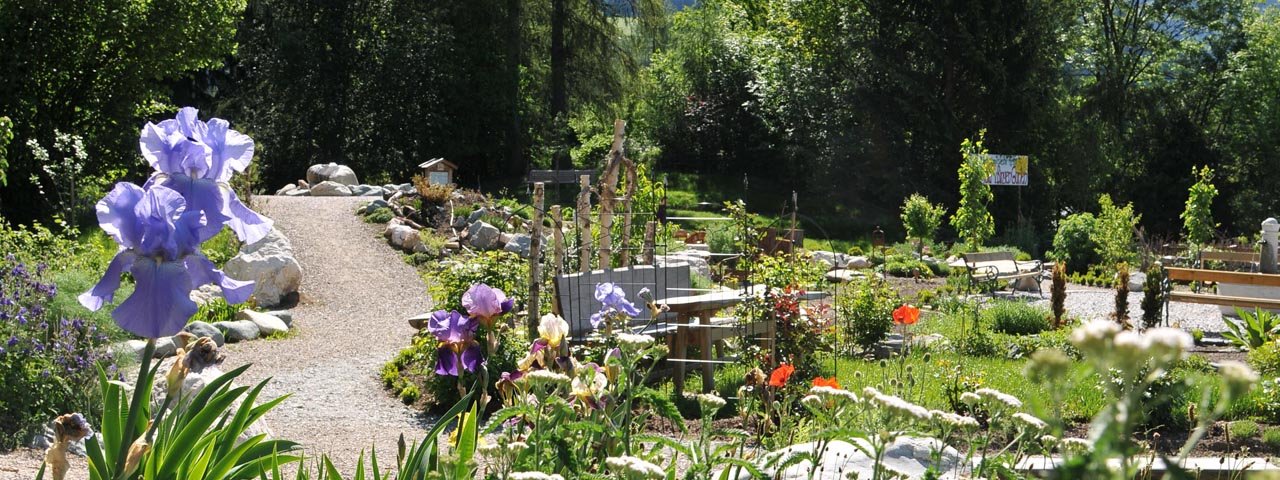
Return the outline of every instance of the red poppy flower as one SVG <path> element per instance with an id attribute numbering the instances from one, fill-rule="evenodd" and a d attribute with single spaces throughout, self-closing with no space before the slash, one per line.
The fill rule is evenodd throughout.
<path id="1" fill-rule="evenodd" d="M 836 377 L 833 376 L 829 378 L 817 377 L 813 379 L 812 385 L 815 387 L 829 387 L 837 389 L 842 389 Z"/>
<path id="2" fill-rule="evenodd" d="M 768 386 L 780 388 L 785 386 L 790 376 L 794 373 L 795 369 L 792 365 L 786 364 L 782 364 L 771 372 L 769 380 Z"/>
<path id="3" fill-rule="evenodd" d="M 920 311 L 919 309 L 908 304 L 904 304 L 893 311 L 893 320 L 895 324 L 904 325 L 911 325 L 917 322 L 919 317 Z"/>

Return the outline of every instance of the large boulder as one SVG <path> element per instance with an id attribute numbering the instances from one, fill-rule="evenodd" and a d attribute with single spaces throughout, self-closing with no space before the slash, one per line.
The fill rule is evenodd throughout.
<path id="1" fill-rule="evenodd" d="M 310 196 L 352 196 L 352 189 L 346 185 L 332 181 L 326 181 L 318 183 L 310 189 Z"/>
<path id="2" fill-rule="evenodd" d="M 215 342 L 216 345 L 221 346 L 225 343 L 225 338 L 221 331 L 209 323 L 202 321 L 193 321 L 185 326 L 183 330 L 192 334 L 197 338 L 208 337 Z"/>
<path id="3" fill-rule="evenodd" d="M 299 262 L 294 257 L 290 241 L 278 230 L 273 228 L 270 233 L 258 241 L 241 247 L 240 253 L 227 262 L 224 271 L 234 279 L 256 281 L 253 296 L 259 306 L 272 306 L 281 304 L 287 296 L 297 291 L 303 278 Z"/>
<path id="4" fill-rule="evenodd" d="M 705 278 L 711 278 L 711 272 L 709 264 L 707 259 L 693 252 L 680 251 L 672 254 L 655 256 L 654 260 L 657 266 L 664 267 L 682 265 L 688 265 L 692 271 L 697 273 Z"/>
<path id="5" fill-rule="evenodd" d="M 422 244 L 421 238 L 418 230 L 405 225 L 390 223 L 384 231 L 384 235 L 392 245 L 407 251 L 414 251 L 416 247 Z"/>
<path id="6" fill-rule="evenodd" d="M 357 185 L 349 187 L 353 196 L 372 196 L 381 197 L 384 193 L 382 187 L 370 185 Z"/>
<path id="7" fill-rule="evenodd" d="M 527 234 L 518 234 L 512 235 L 502 248 L 506 251 L 515 253 L 519 255 L 523 258 L 528 258 L 531 253 L 531 236 Z"/>
<path id="8" fill-rule="evenodd" d="M 257 324 L 250 320 L 236 320 L 234 321 L 223 321 L 214 323 L 213 326 L 221 330 L 225 331 L 225 337 L 227 342 L 232 343 L 257 339 L 262 333 Z"/>
<path id="9" fill-rule="evenodd" d="M 776 459 L 783 459 L 802 454 L 819 455 L 819 445 L 815 442 L 796 445 L 766 454 L 761 468 L 769 478 L 788 480 L 842 480 L 848 478 L 873 478 L 876 461 L 865 453 L 873 451 L 872 446 L 863 439 L 855 439 L 862 447 L 838 440 L 829 442 L 821 455 L 820 464 L 813 477 L 809 473 L 813 463 L 809 460 L 800 461 L 777 473 L 765 465 L 782 463 L 782 461 L 770 462 Z M 897 473 L 903 478 L 923 478 L 931 465 L 940 473 L 940 478 L 959 478 L 958 472 L 965 458 L 955 449 L 946 445 L 941 448 L 939 461 L 935 464 L 933 454 L 940 447 L 938 439 L 904 436 L 895 439 L 885 450 L 881 464 L 884 468 Z M 739 479 L 753 478 L 744 472 Z"/>
<path id="10" fill-rule="evenodd" d="M 275 192 L 275 195 L 284 195 L 290 191 L 298 189 L 298 185 L 290 183 L 281 188 Z"/>
<path id="11" fill-rule="evenodd" d="M 236 320 L 248 320 L 258 327 L 260 335 L 264 337 L 275 334 L 287 332 L 290 328 L 283 320 L 270 314 L 246 309 L 237 313 Z"/>
<path id="12" fill-rule="evenodd" d="M 344 185 L 358 185 L 359 183 L 355 172 L 347 166 L 334 163 L 327 164 L 316 164 L 308 168 L 306 175 L 306 180 L 310 185 L 314 186 L 321 182 L 332 181 Z"/>
<path id="13" fill-rule="evenodd" d="M 501 233 L 498 228 L 483 221 L 477 221 L 469 225 L 467 232 L 467 242 L 474 248 L 482 250 L 489 250 L 496 247 Z"/>

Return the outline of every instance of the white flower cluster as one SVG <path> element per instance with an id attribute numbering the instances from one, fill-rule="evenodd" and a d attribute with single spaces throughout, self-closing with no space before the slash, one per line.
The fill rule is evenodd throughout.
<path id="1" fill-rule="evenodd" d="M 868 399 L 868 401 L 886 411 L 907 419 L 913 419 L 921 421 L 929 421 L 932 417 L 929 410 L 909 402 L 899 397 L 885 394 L 872 387 L 866 387 L 863 392 Z"/>
<path id="2" fill-rule="evenodd" d="M 608 457 L 605 464 L 613 471 L 618 474 L 627 478 L 640 479 L 660 479 L 666 476 L 665 470 L 654 464 L 633 456 L 620 456 L 616 457 Z"/>
<path id="3" fill-rule="evenodd" d="M 1129 331 L 1121 331 L 1119 325 L 1113 322 L 1102 320 L 1094 320 L 1075 330 L 1070 336 L 1070 340 L 1086 358 L 1094 359 L 1106 368 L 1116 368 L 1128 371 L 1148 364 L 1155 369 L 1163 368 L 1169 364 L 1185 357 L 1194 344 L 1190 335 L 1180 329 L 1163 327 L 1151 329 L 1144 333 Z"/>
<path id="4" fill-rule="evenodd" d="M 622 347 L 637 350 L 649 346 L 655 342 L 655 338 L 649 335 L 626 333 L 616 333 L 616 339 Z"/>
<path id="5" fill-rule="evenodd" d="M 826 386 L 814 386 L 809 391 L 810 396 L 816 396 L 824 400 L 838 404 L 845 402 L 855 404 L 859 403 L 862 399 L 855 393 L 842 389 Z"/>
<path id="6" fill-rule="evenodd" d="M 547 474 L 540 472 L 514 472 L 507 477 L 512 480 L 565 480 L 560 474 Z"/>
<path id="7" fill-rule="evenodd" d="M 991 388 L 982 388 L 974 391 L 973 394 L 981 400 L 991 405 L 1005 407 L 1014 409 L 1021 408 L 1023 404 L 1018 398 Z M 963 394 L 961 400 L 969 403 Z"/>
<path id="8" fill-rule="evenodd" d="M 931 410 L 930 412 L 934 420 L 943 425 L 953 428 L 965 430 L 977 429 L 980 425 L 978 421 L 973 417 L 937 410 Z"/>
<path id="9" fill-rule="evenodd" d="M 1226 360 L 1219 363 L 1219 370 L 1223 377 L 1227 392 L 1233 398 L 1238 398 L 1250 390 L 1259 379 L 1259 375 L 1249 366 L 1237 361 Z"/>
<path id="10" fill-rule="evenodd" d="M 536 386 L 546 384 L 560 385 L 570 383 L 571 379 L 566 375 L 550 371 L 551 370 L 540 369 L 528 373 L 522 376 L 520 380 L 525 381 Z"/>
<path id="11" fill-rule="evenodd" d="M 1065 451 L 1073 451 L 1086 452 L 1092 449 L 1092 444 L 1088 440 L 1080 438 L 1064 438 L 1060 440 L 1059 445 L 1060 450 Z"/>
<path id="12" fill-rule="evenodd" d="M 1012 418 L 1026 429 L 1036 432 L 1042 431 L 1048 428 L 1048 424 L 1042 420 L 1032 415 L 1020 412 L 1013 414 Z"/>

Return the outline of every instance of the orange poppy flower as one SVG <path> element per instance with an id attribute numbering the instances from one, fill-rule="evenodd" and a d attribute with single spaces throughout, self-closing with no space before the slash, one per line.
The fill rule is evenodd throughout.
<path id="1" fill-rule="evenodd" d="M 895 324 L 904 325 L 911 325 L 917 322 L 921 311 L 919 309 L 908 304 L 904 304 L 893 311 L 893 320 Z"/>
<path id="2" fill-rule="evenodd" d="M 829 378 L 817 377 L 814 378 L 812 384 L 815 387 L 829 387 L 837 389 L 842 389 L 836 377 L 833 376 Z"/>
<path id="3" fill-rule="evenodd" d="M 794 373 L 795 369 L 792 365 L 786 364 L 782 364 L 771 372 L 769 380 L 768 386 L 780 388 L 785 386 L 790 376 Z"/>

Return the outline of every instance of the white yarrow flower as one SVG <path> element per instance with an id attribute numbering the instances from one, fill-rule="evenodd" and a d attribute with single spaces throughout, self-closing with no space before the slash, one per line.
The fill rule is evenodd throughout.
<path id="1" fill-rule="evenodd" d="M 908 419 L 914 419 L 922 421 L 929 421 L 932 417 L 930 411 L 920 406 L 909 402 L 899 397 L 890 395 L 881 394 L 874 397 L 870 400 L 885 410 Z"/>
<path id="2" fill-rule="evenodd" d="M 543 369 L 533 371 L 521 377 L 521 379 L 534 384 L 567 384 L 572 381 L 569 376 Z"/>
<path id="3" fill-rule="evenodd" d="M 982 388 L 972 392 L 983 400 L 993 403 L 998 403 L 1010 408 L 1022 408 L 1022 403 L 1018 398 L 991 388 Z"/>
<path id="4" fill-rule="evenodd" d="M 1012 418 L 1019 423 L 1028 428 L 1034 431 L 1041 431 L 1048 428 L 1048 424 L 1042 420 L 1032 415 L 1020 412 L 1013 415 Z"/>
<path id="5" fill-rule="evenodd" d="M 639 458 L 631 456 L 621 456 L 617 457 L 608 457 L 605 464 L 616 473 L 631 478 L 660 479 L 666 476 L 666 471 L 660 467 L 656 465 Z"/>
<path id="6" fill-rule="evenodd" d="M 557 474 L 547 474 L 540 472 L 515 472 L 510 474 L 508 478 L 512 480 L 564 480 L 563 477 Z"/>
<path id="7" fill-rule="evenodd" d="M 970 392 L 963 392 L 959 398 L 961 402 L 967 405 L 973 405 L 978 403 L 982 400 L 977 394 Z"/>
<path id="8" fill-rule="evenodd" d="M 1160 327 L 1149 330 L 1144 334 L 1148 338 L 1149 350 L 1153 357 L 1165 363 L 1171 362 L 1185 357 L 1187 353 L 1194 347 L 1194 341 L 1191 335 L 1181 329 L 1164 327 Z"/>
<path id="9" fill-rule="evenodd" d="M 954 428 L 967 429 L 978 428 L 980 425 L 976 419 L 968 416 L 937 410 L 931 410 L 932 417 L 940 423 Z"/>

